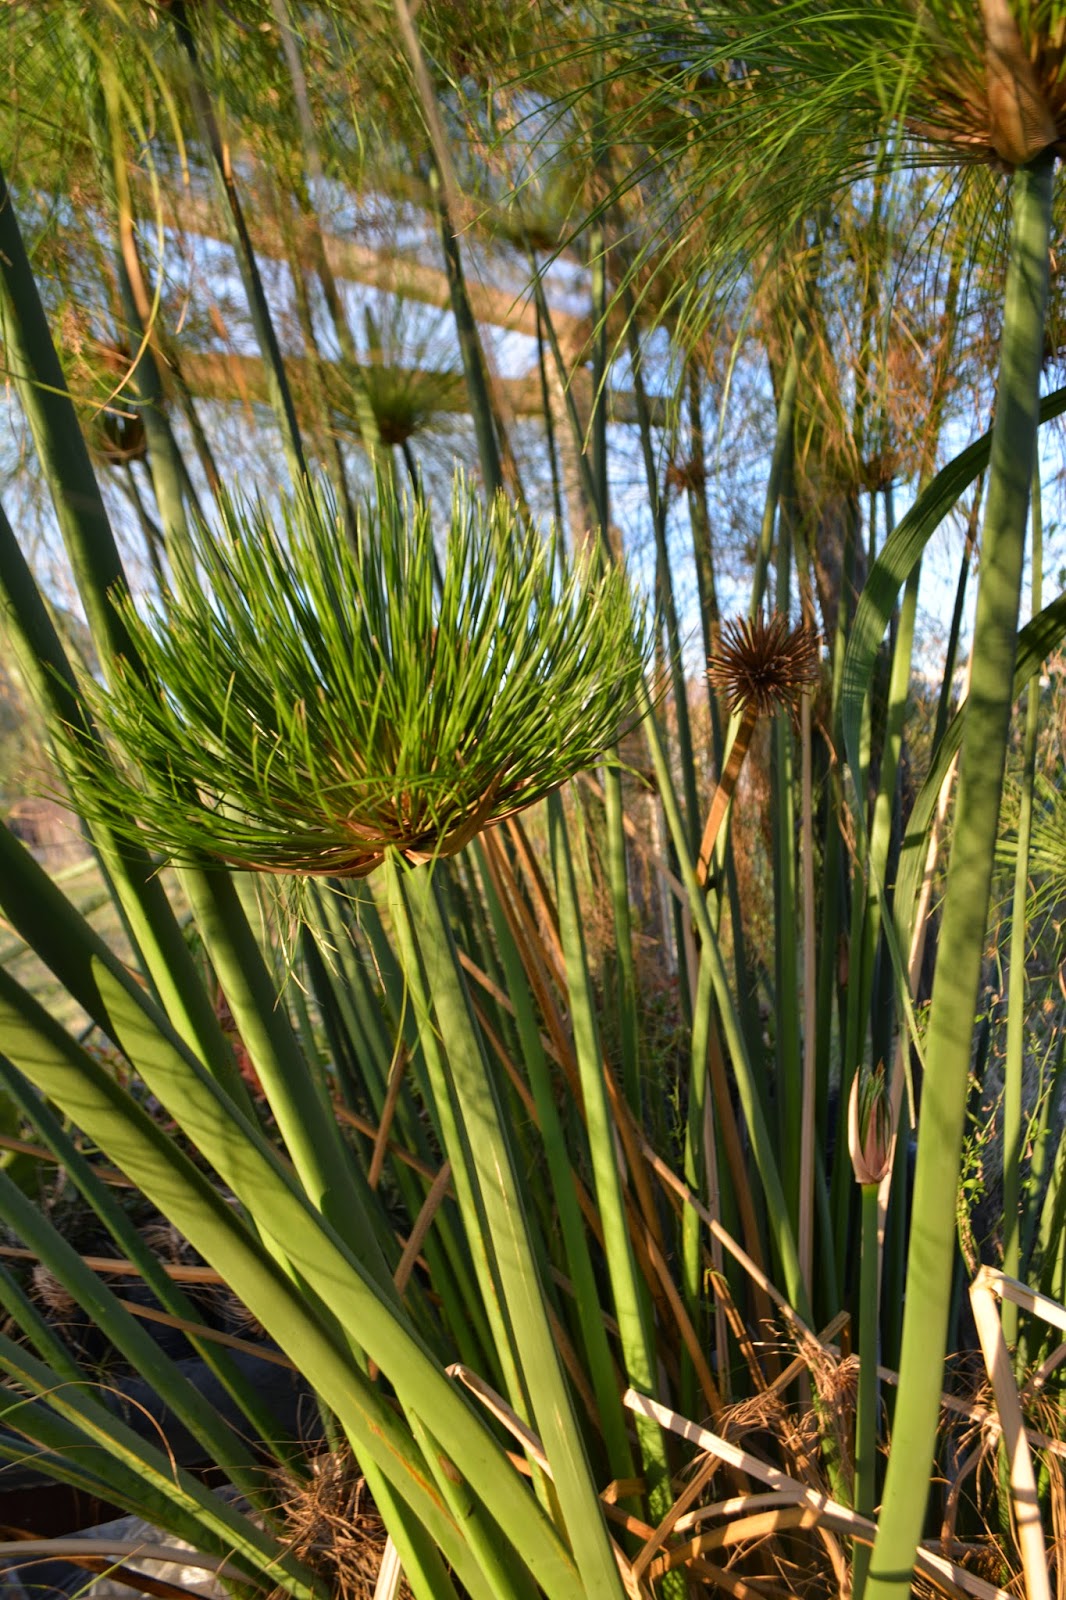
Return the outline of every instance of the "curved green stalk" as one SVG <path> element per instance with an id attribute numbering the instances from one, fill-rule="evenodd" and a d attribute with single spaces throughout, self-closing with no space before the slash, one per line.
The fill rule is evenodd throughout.
<path id="1" fill-rule="evenodd" d="M 874 1068 L 890 1054 L 883 1042 L 887 1030 L 872 1014 L 876 965 L 881 939 L 890 853 L 897 813 L 896 800 L 897 777 L 910 689 L 911 669 L 921 567 L 920 558 L 908 574 L 899 611 L 889 678 L 886 727 L 881 752 L 879 780 L 870 827 L 865 872 L 858 865 L 853 875 L 853 912 L 850 948 L 851 952 L 841 1095 L 850 1093 L 851 1076 L 866 1059 Z M 846 1257 L 847 1219 L 852 1176 L 846 1148 L 838 1144 L 831 1187 L 836 1202 L 838 1269 L 843 1269 Z M 872 1059 L 868 1054 L 871 1038 L 873 1042 Z"/>
<path id="2" fill-rule="evenodd" d="M 482 1199 L 477 1186 L 473 1151 L 447 1067 L 447 1055 L 433 1018 L 430 988 L 422 967 L 419 943 L 401 870 L 386 861 L 385 870 L 388 904 L 398 951 L 404 964 L 407 994 L 414 1014 L 414 1024 L 428 1082 L 428 1099 L 444 1151 L 451 1164 L 452 1177 L 494 1354 L 502 1374 L 505 1395 L 515 1411 L 528 1421 L 528 1404 L 515 1347 L 514 1333 L 492 1246 Z"/>
<path id="3" fill-rule="evenodd" d="M 637 987 L 633 953 L 633 923 L 621 779 L 617 761 L 607 760 L 603 772 L 605 804 L 607 870 L 613 920 L 623 1087 L 628 1102 L 639 1121 L 642 1103 Z M 598 523 L 598 555 L 605 565 L 616 559 L 610 536 L 610 511 L 607 430 L 607 315 L 609 295 L 607 276 L 607 238 L 599 222 L 590 232 L 589 249 L 594 330 L 592 356 L 592 387 L 590 501 Z M 638 358 L 634 367 L 646 468 L 658 539 L 660 535 L 658 497 Z M 675 675 L 675 690 L 684 693 L 678 647 L 672 665 Z M 662 570 L 660 550 L 657 583 L 661 596 L 670 574 Z M 573 442 L 579 461 L 584 461 L 583 439 L 576 431 Z M 596 95 L 596 121 L 598 134 L 602 126 L 602 96 Z M 596 159 L 598 167 L 604 166 L 604 150 L 597 138 Z M 677 700 L 679 729 L 683 715 L 687 723 L 687 706 Z M 691 776 L 693 763 L 684 759 L 686 772 Z"/>
<path id="4" fill-rule="evenodd" d="M 628 348 L 656 552 L 656 587 L 666 627 L 670 675 L 677 726 L 678 754 L 691 846 L 697 843 L 700 809 L 696 786 L 696 773 L 689 707 L 682 654 L 682 641 L 666 534 L 667 501 L 659 486 L 653 445 L 651 419 L 643 375 L 641 346 L 630 295 L 626 295 Z M 603 409 L 606 396 L 599 396 L 598 405 Z"/>
<path id="5" fill-rule="evenodd" d="M 705 1191 L 705 1117 L 707 1109 L 712 1103 L 709 1096 L 710 1080 L 709 1053 L 714 1001 L 711 963 L 702 960 L 699 967 L 692 1013 L 690 1069 L 683 1161 L 683 1174 L 690 1191 L 702 1199 Z M 704 1319 L 703 1254 L 701 1247 L 701 1219 L 693 1207 L 687 1205 L 682 1216 L 682 1286 L 692 1324 L 699 1329 Z M 694 1404 L 694 1376 L 686 1370 L 686 1375 Z M 720 1371 L 726 1353 L 719 1350 Z"/>
<path id="6" fill-rule="evenodd" d="M 909 574 L 900 608 L 888 688 L 887 723 L 882 747 L 878 792 L 875 800 L 869 840 L 869 878 L 861 955 L 861 970 L 857 976 L 861 993 L 860 1004 L 862 1017 L 868 1017 L 874 982 L 874 967 L 884 910 L 881 897 L 887 878 L 894 819 L 896 785 L 903 738 L 903 730 L 910 693 L 911 670 L 921 566 L 920 561 Z M 861 1040 L 855 1039 L 847 1060 L 858 1061 L 861 1055 Z"/>
<path id="7" fill-rule="evenodd" d="M 714 543 L 705 479 L 706 463 L 699 368 L 694 358 L 687 368 L 691 477 L 686 489 L 699 603 L 704 657 L 708 660 L 717 650 L 721 624 L 715 574 Z M 720 770 L 722 755 L 722 732 L 719 706 L 713 686 L 707 678 L 708 704 L 715 775 Z"/>
<path id="8" fill-rule="evenodd" d="M 83 1308 L 91 1320 L 126 1358 L 134 1371 L 149 1377 L 158 1396 L 199 1442 L 208 1459 L 219 1464 L 233 1482 L 255 1501 L 259 1500 L 263 1474 L 239 1436 L 207 1402 L 179 1365 L 166 1355 L 144 1325 L 126 1309 L 98 1273 L 89 1268 L 38 1207 L 32 1204 L 8 1175 L 0 1169 L 0 1214 L 4 1221 Z"/>
<path id="9" fill-rule="evenodd" d="M 330 1106 L 300 1049 L 287 1009 L 279 1003 L 274 982 L 240 902 L 234 878 L 219 870 L 182 874 L 197 924 L 242 1038 L 261 1081 L 282 1138 L 310 1201 L 322 1212 L 377 1279 L 386 1295 L 396 1295 L 384 1251 L 386 1227 L 342 1138 Z"/>
<path id="10" fill-rule="evenodd" d="M 793 730 L 790 716 L 779 710 L 774 718 L 771 733 L 771 802 L 773 835 L 774 967 L 775 1001 L 774 1037 L 776 1106 L 782 1178 L 793 1227 L 799 1239 L 803 1084 L 796 842 L 795 772 Z M 777 612 L 789 615 L 792 561 L 793 439 L 789 431 L 782 456 L 778 503 L 774 603 Z"/>
<path id="11" fill-rule="evenodd" d="M 924 866 L 929 831 L 935 815 L 940 791 L 952 763 L 959 751 L 968 725 L 968 703 L 964 701 L 949 723 L 910 814 L 897 874 L 894 908 L 899 948 L 910 948 L 911 927 Z M 1035 675 L 1039 673 L 1047 656 L 1059 648 L 1066 635 L 1066 594 L 1065 590 L 1019 632 L 1012 697 L 1017 699 Z"/>
<path id="12" fill-rule="evenodd" d="M 0 169 L 0 326 L 7 372 L 14 378 L 65 544 L 94 642 L 107 670 L 111 657 L 125 655 L 133 660 L 131 639 L 116 609 L 109 603 L 108 592 L 124 585 L 124 575 L 108 517 L 53 343 L 4 174 Z"/>
<path id="13" fill-rule="evenodd" d="M 0 1369 L 17 1384 L 20 1393 L 2 1392 L 2 1420 L 31 1439 L 47 1443 L 51 1412 L 81 1431 L 75 1450 L 87 1440 L 103 1448 L 111 1459 L 109 1471 L 135 1504 L 144 1491 L 165 1508 L 164 1521 L 192 1542 L 232 1556 L 244 1567 L 265 1576 L 276 1563 L 282 1565 L 292 1594 L 310 1600 L 315 1591 L 310 1574 L 301 1573 L 299 1562 L 280 1551 L 274 1539 L 174 1462 L 168 1451 L 153 1440 L 143 1439 L 93 1392 L 89 1381 L 76 1382 L 69 1364 L 60 1358 L 58 1366 L 39 1359 L 6 1335 L 0 1333 Z M 23 1302 L 28 1324 L 36 1321 L 45 1349 L 60 1343 L 28 1302 Z M 8 1280 L 3 1298 L 16 1310 L 21 1292 Z M 156 1376 L 157 1358 L 149 1369 L 150 1376 Z"/>
<path id="14" fill-rule="evenodd" d="M 50 1150 L 117 1245 L 120 1254 L 139 1268 L 140 1276 L 164 1310 L 194 1324 L 197 1320 L 197 1311 L 177 1282 L 165 1271 L 157 1256 L 146 1246 L 127 1213 L 40 1095 L 34 1093 L 24 1077 L 0 1054 L 0 1083 L 45 1145 Z M 299 1451 L 279 1436 L 277 1420 L 223 1345 L 188 1331 L 189 1343 L 242 1411 L 258 1440 L 273 1452 L 277 1459 L 298 1473 L 306 1468 Z"/>
<path id="15" fill-rule="evenodd" d="M 395 1386 L 402 1405 L 434 1418 L 434 1432 L 552 1600 L 573 1600 L 577 1575 L 568 1551 L 500 1447 L 407 1324 L 305 1199 L 282 1163 L 209 1079 L 190 1064 L 167 1033 L 152 1025 L 97 962 L 93 966 L 112 1015 L 112 1035 L 167 1110 L 180 1112 L 181 1124 L 220 1178 L 289 1260 L 302 1282 L 293 1281 L 264 1250 L 236 1211 L 102 1065 L 83 1050 L 0 968 L 0 1023 L 8 1055 L 163 1211 L 291 1356 L 357 1443 L 357 1458 L 374 1460 L 432 1536 L 462 1582 L 470 1588 L 471 1554 L 431 1482 L 429 1469 L 401 1419 L 353 1359 L 340 1328 L 356 1329 L 368 1355 Z"/>
<path id="16" fill-rule="evenodd" d="M 343 895 L 330 889 L 316 891 L 309 901 L 313 934 L 329 953 L 328 962 L 316 945 L 320 975 L 328 986 L 328 994 L 316 986 L 324 1024 L 340 1027 L 359 1063 L 362 1091 L 369 1095 L 372 1109 L 379 1118 L 383 1111 L 394 1050 L 377 995 L 373 992 L 361 959 L 353 948 L 351 930 L 342 911 Z M 472 1275 L 470 1259 L 450 1208 L 440 1208 L 424 1249 L 435 1291 L 440 1294 L 461 1356 L 490 1382 L 503 1383 L 489 1327 Z M 407 1149 L 412 1150 L 431 1170 L 437 1153 L 424 1125 L 421 1108 L 405 1080 L 395 1108 L 396 1126 Z M 410 1217 L 416 1217 L 425 1197 L 425 1183 L 397 1161 L 396 1182 L 407 1201 Z M 365 895 L 356 900 L 355 913 L 365 934 L 376 913 L 373 900 Z M 317 905 L 326 919 L 322 928 L 312 910 Z M 377 947 L 384 953 L 389 948 L 382 939 Z"/>
<path id="17" fill-rule="evenodd" d="M 777 413 L 775 440 L 766 490 L 749 607 L 749 618 L 754 619 L 762 607 L 773 546 L 775 525 L 778 519 L 783 487 L 791 470 L 794 442 L 798 377 L 806 342 L 806 331 L 799 322 L 793 330 L 792 344 L 782 381 Z"/>
<path id="18" fill-rule="evenodd" d="M 901 590 L 933 534 L 963 494 L 989 464 L 995 429 L 991 430 L 965 449 L 938 473 L 893 530 L 867 576 L 849 634 L 841 688 L 841 716 L 848 763 L 854 773 L 860 771 L 861 724 L 866 692 L 878 653 Z M 1066 387 L 1060 387 L 1039 401 L 1034 423 L 1046 423 L 1066 413 Z M 862 811 L 856 813 L 856 824 L 863 826 Z"/>
<path id="19" fill-rule="evenodd" d="M 241 1099 L 243 1087 L 210 1000 L 149 855 L 130 843 L 120 844 L 106 825 L 99 823 L 90 830 L 105 873 L 130 931 L 132 945 L 141 953 L 152 990 L 187 1043 L 234 1096 Z M 3 510 L 0 505 L 0 598 L 5 610 L 5 625 L 22 673 L 47 726 L 76 728 L 91 737 L 91 724 L 62 643 Z M 9 865 L 0 876 L 0 901 L 11 901 L 8 915 L 16 925 L 33 926 L 37 933 L 23 933 L 66 984 L 77 961 L 77 942 L 70 943 L 63 930 L 74 912 L 58 889 L 5 828 L 0 833 L 0 855 Z M 55 746 L 60 764 L 65 756 L 61 740 Z"/>
<path id="20" fill-rule="evenodd" d="M 1048 151 L 1015 174 L 1012 252 L 1006 288 L 997 411 L 993 435 L 974 640 L 972 683 L 926 1053 L 927 1062 L 917 1160 L 899 1388 L 882 1515 L 871 1561 L 868 1600 L 901 1600 L 909 1593 L 914 1556 L 921 1534 L 935 1444 L 951 1288 L 957 1187 L 975 1008 L 983 952 L 1010 715 L 1028 506 L 1038 424 L 1039 382 L 1043 354 L 1054 156 Z"/>

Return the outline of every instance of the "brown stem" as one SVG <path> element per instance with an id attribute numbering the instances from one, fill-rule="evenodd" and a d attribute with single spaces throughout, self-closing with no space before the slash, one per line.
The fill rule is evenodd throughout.
<path id="1" fill-rule="evenodd" d="M 702 839 L 696 871 L 700 885 L 706 884 L 718 835 L 728 807 L 732 799 L 757 720 L 757 710 L 754 700 L 749 700 L 744 707 L 742 718 L 713 797 Z"/>

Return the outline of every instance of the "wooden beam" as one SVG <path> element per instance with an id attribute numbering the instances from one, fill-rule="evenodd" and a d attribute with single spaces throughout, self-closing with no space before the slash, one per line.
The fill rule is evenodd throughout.
<path id="1" fill-rule="evenodd" d="M 445 272 L 426 265 L 409 253 L 386 251 L 326 233 L 322 236 L 329 265 L 337 279 L 360 283 L 443 309 L 451 304 Z M 484 323 L 536 337 L 536 308 L 523 285 L 512 291 L 483 283 L 471 276 L 467 287 L 476 317 Z M 162 205 L 163 225 L 177 232 L 224 240 L 223 224 L 209 200 L 186 189 L 175 194 L 164 191 Z M 248 226 L 256 250 L 273 259 L 287 260 L 289 252 L 276 219 L 268 213 L 256 213 L 249 207 Z M 560 340 L 569 348 L 580 351 L 590 342 L 591 322 L 562 310 L 552 311 Z M 291 226 L 297 245 L 308 224 L 294 213 Z M 147 217 L 154 203 L 143 177 L 139 186 Z"/>
<path id="2" fill-rule="evenodd" d="M 225 402 L 268 403 L 263 363 L 259 357 L 221 352 L 189 353 L 181 352 L 181 371 L 194 397 Z M 408 392 L 416 392 L 420 378 L 425 382 L 431 411 L 462 415 L 469 407 L 462 375 L 415 369 L 367 369 L 372 394 L 378 375 Z M 538 373 L 498 380 L 509 409 L 514 416 L 543 416 L 542 392 Z M 636 400 L 630 391 L 608 391 L 609 420 L 617 423 L 637 424 Z M 344 373 L 339 363 L 324 363 L 331 403 L 342 420 L 346 415 Z M 308 393 L 309 375 L 307 358 L 286 358 L 286 372 L 298 398 Z M 572 383 L 576 391 L 580 413 L 587 416 L 592 400 L 591 374 L 581 367 L 573 375 Z M 654 397 L 648 397 L 654 425 L 662 425 L 666 408 Z M 356 431 L 354 406 L 350 413 L 352 433 Z"/>

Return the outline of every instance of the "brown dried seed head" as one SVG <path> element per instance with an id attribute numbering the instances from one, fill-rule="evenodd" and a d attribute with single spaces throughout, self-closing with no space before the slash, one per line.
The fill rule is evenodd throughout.
<path id="1" fill-rule="evenodd" d="M 794 710 L 803 691 L 817 683 L 820 669 L 820 642 L 817 632 L 805 622 L 791 629 L 787 616 L 777 611 L 767 620 L 758 615 L 754 620 L 734 619 L 724 625 L 720 647 L 709 661 L 708 674 L 714 687 L 725 694 L 731 713 L 752 704 L 759 716 L 784 707 Z"/>
<path id="2" fill-rule="evenodd" d="M 67 1317 L 76 1310 L 77 1302 L 63 1283 L 41 1262 L 34 1266 L 31 1274 L 32 1288 L 32 1297 L 54 1317 L 59 1318 Z"/>

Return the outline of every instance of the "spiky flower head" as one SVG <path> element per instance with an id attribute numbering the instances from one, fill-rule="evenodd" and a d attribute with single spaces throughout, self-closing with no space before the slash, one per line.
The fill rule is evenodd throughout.
<path id="1" fill-rule="evenodd" d="M 794 712 L 803 691 L 817 683 L 820 670 L 820 644 L 817 632 L 805 621 L 792 629 L 785 614 L 776 611 L 766 620 L 760 614 L 752 620 L 737 617 L 724 625 L 719 649 L 709 658 L 708 674 L 714 687 L 725 695 L 731 713 L 750 707 L 756 715 L 764 715 L 785 707 Z"/>
<path id="2" fill-rule="evenodd" d="M 560 579 L 557 540 L 525 527 L 502 498 L 486 508 L 461 480 L 456 486 L 438 589 L 433 529 L 426 504 L 405 502 L 384 482 L 351 537 L 335 508 L 321 493 L 289 501 L 279 513 L 260 504 L 229 504 L 219 527 L 193 534 L 198 577 L 140 615 L 128 599 L 118 602 L 140 661 L 119 663 L 107 690 L 88 684 L 93 710 L 118 759 L 114 764 L 86 745 L 77 807 L 179 861 L 213 858 L 236 868 L 278 874 L 364 876 L 392 849 L 414 864 L 457 851 L 481 830 L 536 801 L 598 757 L 633 720 L 649 642 L 644 616 L 634 606 L 624 572 L 570 567 Z"/>

